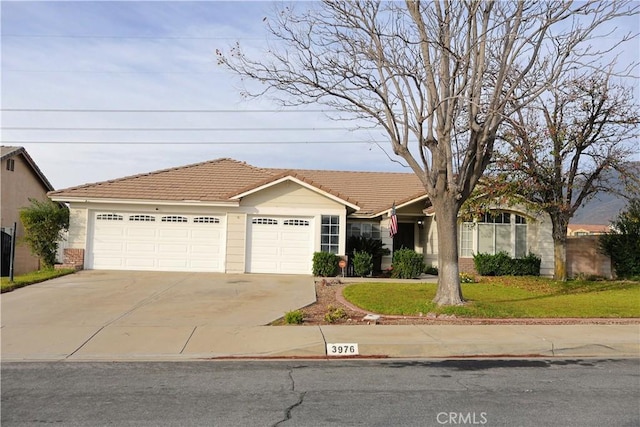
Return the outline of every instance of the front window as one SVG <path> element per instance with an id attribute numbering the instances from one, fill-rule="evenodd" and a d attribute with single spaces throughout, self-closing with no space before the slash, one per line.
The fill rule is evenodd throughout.
<path id="1" fill-rule="evenodd" d="M 500 252 L 505 252 L 512 256 L 518 258 L 526 256 L 527 248 L 527 227 L 526 218 L 519 215 L 506 212 L 492 212 L 484 214 L 477 222 L 465 222 L 460 225 L 460 257 L 471 257 L 475 253 L 479 253 L 496 254 Z"/>
<path id="2" fill-rule="evenodd" d="M 322 216 L 321 225 L 321 252 L 328 252 L 338 254 L 339 250 L 339 216 L 330 216 Z"/>
<path id="3" fill-rule="evenodd" d="M 379 240 L 381 239 L 381 229 L 379 223 L 365 222 L 351 222 L 347 224 L 346 234 L 348 238 L 353 236 L 369 238 Z"/>

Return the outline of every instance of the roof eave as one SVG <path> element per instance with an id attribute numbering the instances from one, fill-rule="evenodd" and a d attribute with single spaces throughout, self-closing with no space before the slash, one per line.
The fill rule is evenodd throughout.
<path id="1" fill-rule="evenodd" d="M 164 200 L 142 199 L 127 199 L 84 197 L 72 197 L 61 195 L 50 194 L 49 198 L 54 201 L 58 202 L 77 203 L 116 204 L 114 203 L 141 205 L 146 205 L 199 206 L 226 207 L 239 207 L 239 200 L 217 201 L 183 200 Z"/>
<path id="2" fill-rule="evenodd" d="M 396 210 L 408 206 L 412 204 L 423 200 L 428 199 L 428 195 L 424 194 L 413 198 L 396 205 L 395 206 Z M 381 216 L 387 214 L 385 215 L 390 215 L 391 213 L 392 207 L 388 207 L 383 210 L 376 213 L 372 215 L 372 217 Z"/>

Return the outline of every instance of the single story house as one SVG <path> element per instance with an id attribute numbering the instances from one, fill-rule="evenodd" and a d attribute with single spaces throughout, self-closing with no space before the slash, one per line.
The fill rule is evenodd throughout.
<path id="1" fill-rule="evenodd" d="M 67 256 L 87 269 L 150 270 L 165 271 L 205 271 L 235 273 L 311 274 L 313 253 L 321 250 L 345 255 L 347 238 L 352 235 L 381 239 L 388 249 L 407 247 L 423 254 L 426 264 L 437 265 L 436 219 L 429 211 L 430 203 L 418 178 L 412 173 L 365 172 L 263 168 L 226 158 L 209 161 L 50 192 L 49 197 L 55 201 L 69 203 L 70 217 Z M 553 248 L 549 218 L 497 207 L 477 222 L 460 224 L 461 267 L 472 266 L 472 253 L 506 250 L 516 257 L 530 251 L 542 257 L 542 274 L 553 272 Z M 391 212 L 395 203 L 399 231 L 391 238 L 388 229 Z M 391 256 L 383 258 L 383 268 L 391 265 Z"/>

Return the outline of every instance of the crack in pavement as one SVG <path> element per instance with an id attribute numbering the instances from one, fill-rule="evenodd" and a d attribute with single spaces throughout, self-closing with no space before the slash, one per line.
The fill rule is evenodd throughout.
<path id="1" fill-rule="evenodd" d="M 306 392 L 300 392 L 297 401 L 285 409 L 284 419 L 281 420 L 272 425 L 272 427 L 278 426 L 290 420 L 292 411 L 303 403 Z M 293 369 L 288 369 L 288 375 L 291 382 L 291 391 L 295 393 L 295 381 L 293 377 Z"/>

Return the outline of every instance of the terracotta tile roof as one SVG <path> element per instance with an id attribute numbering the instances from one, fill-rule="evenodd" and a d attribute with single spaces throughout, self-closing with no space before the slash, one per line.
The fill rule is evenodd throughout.
<path id="1" fill-rule="evenodd" d="M 599 234 L 609 232 L 611 229 L 609 225 L 593 224 L 569 224 L 567 230 L 568 234 L 572 234 L 578 232 L 583 232 L 595 234 Z"/>
<path id="2" fill-rule="evenodd" d="M 424 195 L 424 190 L 418 178 L 412 173 L 363 172 L 316 170 L 260 168 L 227 158 L 215 160 L 102 182 L 79 186 L 48 193 L 58 200 L 73 198 L 180 201 L 193 200 L 212 202 L 232 201 L 238 195 L 259 187 L 264 186 L 290 176 L 359 207 L 358 214 L 367 215 L 378 214 L 391 208 L 394 201 L 398 205 Z"/>

